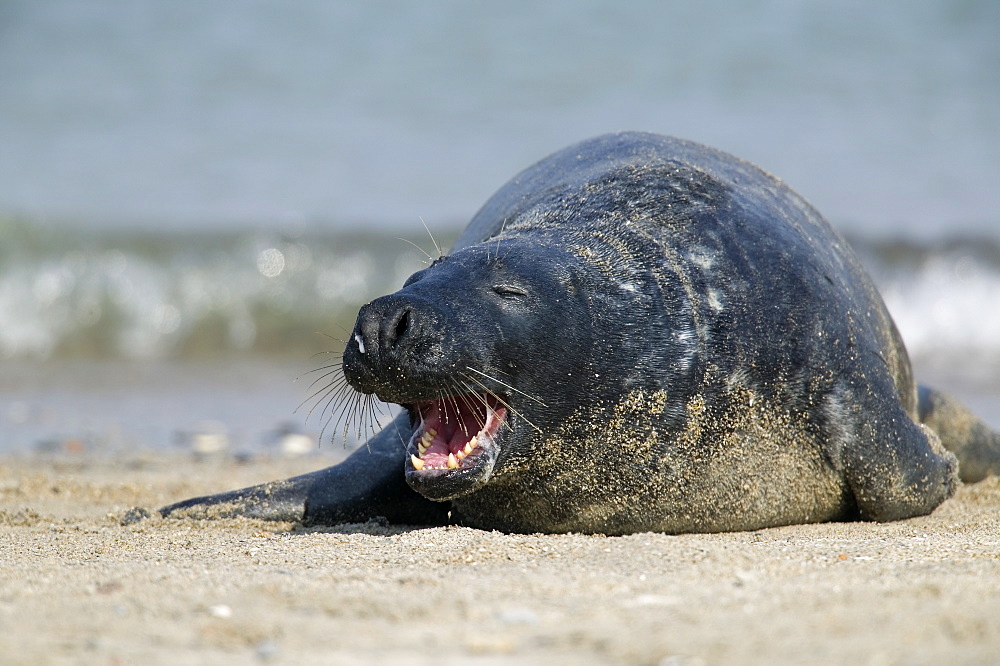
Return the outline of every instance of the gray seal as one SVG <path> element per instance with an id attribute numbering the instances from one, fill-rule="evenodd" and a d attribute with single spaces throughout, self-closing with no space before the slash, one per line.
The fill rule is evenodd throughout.
<path id="1" fill-rule="evenodd" d="M 451 253 L 410 277 L 400 290 L 363 306 L 343 356 L 343 375 L 355 390 L 404 406 L 395 421 L 339 465 L 283 481 L 191 500 L 160 509 L 163 516 L 248 516 L 326 524 L 374 519 L 413 524 L 457 523 L 500 531 L 605 533 L 730 531 L 829 520 L 895 520 L 929 513 L 956 490 L 961 468 L 969 481 L 1000 471 L 1000 437 L 945 394 L 916 386 L 903 342 L 871 280 L 841 236 L 798 194 L 756 166 L 702 145 L 648 133 L 619 133 L 588 140 L 548 157 L 513 178 L 478 211 Z"/>

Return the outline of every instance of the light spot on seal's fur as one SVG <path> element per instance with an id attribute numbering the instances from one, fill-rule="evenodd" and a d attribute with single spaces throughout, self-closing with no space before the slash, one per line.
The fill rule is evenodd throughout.
<path id="1" fill-rule="evenodd" d="M 357 343 L 360 354 L 365 354 L 365 348 L 363 340 L 359 334 L 355 334 L 354 339 Z"/>
<path id="2" fill-rule="evenodd" d="M 691 342 L 696 339 L 695 332 L 690 329 L 677 329 L 674 334 L 675 339 L 680 343 L 687 344 Z"/>
<path id="3" fill-rule="evenodd" d="M 732 390 L 738 387 L 746 388 L 752 386 L 753 382 L 752 376 L 749 368 L 744 365 L 738 365 L 733 371 L 731 375 L 726 380 L 727 386 Z"/>
<path id="4" fill-rule="evenodd" d="M 714 288 L 709 288 L 707 292 L 707 303 L 713 310 L 721 312 L 725 308 L 723 298 L 718 290 Z"/>
<path id="5" fill-rule="evenodd" d="M 691 250 L 688 255 L 689 260 L 698 267 L 706 271 L 711 270 L 715 263 L 715 258 L 709 250 L 703 247 L 698 247 Z"/>
<path id="6" fill-rule="evenodd" d="M 674 366 L 682 370 L 686 370 L 691 367 L 697 352 L 698 344 L 698 337 L 694 329 L 688 328 L 679 328 L 673 332 L 673 336 L 676 342 L 685 350 L 673 360 Z"/>

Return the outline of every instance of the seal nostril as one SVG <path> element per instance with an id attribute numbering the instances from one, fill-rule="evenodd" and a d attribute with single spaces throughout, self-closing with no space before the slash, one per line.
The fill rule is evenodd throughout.
<path id="1" fill-rule="evenodd" d="M 406 333 L 410 324 L 410 309 L 405 309 L 400 315 L 395 327 L 394 331 L 393 344 L 397 343 Z"/>

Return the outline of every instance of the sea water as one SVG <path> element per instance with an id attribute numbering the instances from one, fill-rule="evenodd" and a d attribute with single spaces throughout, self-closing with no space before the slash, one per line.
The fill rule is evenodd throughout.
<path id="1" fill-rule="evenodd" d="M 847 234 L 880 285 L 921 377 L 952 391 L 1000 426 L 1000 5 L 990 0 L 679 2 L 299 2 L 7 1 L 0 10 L 0 452 L 74 448 L 113 451 L 226 443 L 229 450 L 262 451 L 296 432 L 318 438 L 323 405 L 307 420 L 313 373 L 336 357 L 359 305 L 398 286 L 438 252 L 421 220 L 445 248 L 487 197 L 517 171 L 564 145 L 607 131 L 633 128 L 682 136 L 733 152 L 782 177 Z"/>

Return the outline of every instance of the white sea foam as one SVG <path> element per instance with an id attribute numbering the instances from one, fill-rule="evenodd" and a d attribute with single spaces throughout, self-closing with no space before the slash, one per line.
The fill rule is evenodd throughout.
<path id="1" fill-rule="evenodd" d="M 0 224 L 0 359 L 43 359 L 82 355 L 138 359 L 163 358 L 195 352 L 201 356 L 231 351 L 296 353 L 295 344 L 284 344 L 283 336 L 337 335 L 352 325 L 358 306 L 375 296 L 397 289 L 406 276 L 423 266 L 419 252 L 407 243 L 379 236 L 363 237 L 340 234 L 304 240 L 237 234 L 206 239 L 196 234 L 159 235 L 142 233 L 128 238 L 82 234 L 54 234 L 34 224 Z"/>
<path id="2" fill-rule="evenodd" d="M 883 277 L 882 294 L 913 358 L 936 355 L 1000 358 L 1000 270 L 995 266 L 990 266 L 970 255 L 950 253 L 942 256 L 932 256 L 916 270 L 907 270 Z"/>

